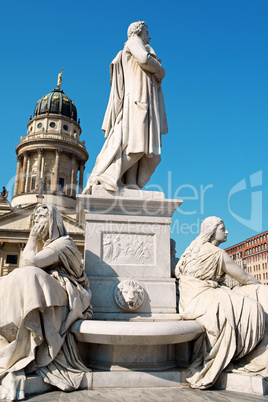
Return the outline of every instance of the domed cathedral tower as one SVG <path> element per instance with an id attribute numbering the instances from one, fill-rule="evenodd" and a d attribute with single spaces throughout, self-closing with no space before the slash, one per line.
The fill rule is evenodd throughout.
<path id="1" fill-rule="evenodd" d="M 27 136 L 21 137 L 19 145 L 16 147 L 17 159 L 17 167 L 14 194 L 12 201 L 12 207 L 23 206 L 41 201 L 47 203 L 53 204 L 62 210 L 74 209 L 76 202 L 76 192 L 77 184 L 79 184 L 79 194 L 82 190 L 83 186 L 83 175 L 86 161 L 88 160 L 88 154 L 84 145 L 85 141 L 80 142 L 81 129 L 79 119 L 77 122 L 77 110 L 75 105 L 71 99 L 65 94 L 61 88 L 62 79 L 61 72 L 58 76 L 58 84 L 56 89 L 42 97 L 37 103 L 34 112 L 34 116 L 30 118 L 28 125 Z"/>

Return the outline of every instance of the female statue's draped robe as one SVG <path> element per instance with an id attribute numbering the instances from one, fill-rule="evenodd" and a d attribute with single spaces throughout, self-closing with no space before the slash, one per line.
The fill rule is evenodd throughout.
<path id="1" fill-rule="evenodd" d="M 224 265 L 223 250 L 206 241 L 201 247 L 198 253 L 191 256 L 180 266 L 179 283 L 180 296 L 179 311 L 183 319 L 192 319 L 204 326 L 205 332 L 195 343 L 192 359 L 192 363 L 187 373 L 187 380 L 193 388 L 207 388 L 214 383 L 221 372 L 233 359 L 237 360 L 243 357 L 245 370 L 259 372 L 266 376 L 268 372 L 267 359 L 268 287 L 264 285 L 245 285 L 231 290 L 227 286 L 221 285 Z M 250 353 L 262 339 L 261 344 L 251 353 Z"/>
<path id="2" fill-rule="evenodd" d="M 9 390 L 13 398 L 23 398 L 24 390 L 25 374 L 34 372 L 43 377 L 44 381 L 56 386 L 63 390 L 71 390 L 79 388 L 85 372 L 89 371 L 80 361 L 74 339 L 69 330 L 72 323 L 78 319 L 89 319 L 92 315 L 90 302 L 91 294 L 88 281 L 81 263 L 81 255 L 74 242 L 67 234 L 63 225 L 61 215 L 54 207 L 47 205 L 49 212 L 49 239 L 42 249 L 51 248 L 58 256 L 58 263 L 51 266 L 46 267 L 46 271 L 38 267 L 30 266 L 16 269 L 8 275 L 0 278 L 0 376 L 5 387 L 18 387 L 17 389 Z M 21 384 L 12 384 L 12 373 L 21 378 Z"/>

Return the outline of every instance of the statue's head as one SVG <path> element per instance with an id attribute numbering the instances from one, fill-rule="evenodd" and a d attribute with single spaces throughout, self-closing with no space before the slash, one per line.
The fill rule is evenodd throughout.
<path id="1" fill-rule="evenodd" d="M 49 242 L 67 234 L 66 230 L 63 223 L 62 217 L 60 213 L 57 208 L 49 204 L 39 204 L 35 209 L 32 215 L 31 220 L 33 225 L 37 223 L 43 223 L 44 229 L 42 235 L 43 241 L 48 240 Z"/>
<path id="2" fill-rule="evenodd" d="M 224 235 L 220 236 L 222 237 L 220 242 L 226 241 L 226 237 L 228 233 L 226 230 L 222 219 L 215 216 L 212 216 L 205 218 L 201 225 L 200 235 L 207 241 L 211 242 L 215 237 L 216 233 L 217 232 L 221 232 L 225 233 L 225 237 Z"/>
<path id="3" fill-rule="evenodd" d="M 128 38 L 129 38 L 136 35 L 141 37 L 141 39 L 146 43 L 144 44 L 148 44 L 151 38 L 149 37 L 148 32 L 148 27 L 145 23 L 144 21 L 138 21 L 130 24 L 128 28 L 127 33 Z"/>

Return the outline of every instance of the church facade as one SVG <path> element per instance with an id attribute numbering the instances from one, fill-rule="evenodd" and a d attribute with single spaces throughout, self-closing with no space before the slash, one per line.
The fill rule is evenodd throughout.
<path id="1" fill-rule="evenodd" d="M 4 193 L 0 198 L 0 275 L 6 275 L 20 265 L 21 254 L 26 244 L 30 231 L 30 215 L 38 203 L 48 203 L 57 207 L 61 212 L 67 231 L 73 238 L 82 253 L 84 249 L 84 228 L 77 220 L 76 207 L 76 193 L 82 192 L 83 186 L 83 177 L 85 166 L 88 156 L 84 141 L 79 141 L 82 131 L 75 104 L 61 89 L 61 75 L 57 87 L 40 99 L 37 103 L 33 115 L 28 122 L 26 136 L 21 137 L 19 143 L 16 148 L 17 162 L 16 176 L 13 196 L 10 205 Z"/>

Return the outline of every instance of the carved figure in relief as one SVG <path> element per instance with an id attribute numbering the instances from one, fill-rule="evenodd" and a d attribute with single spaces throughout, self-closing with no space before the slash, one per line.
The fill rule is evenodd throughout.
<path id="1" fill-rule="evenodd" d="M 146 236 L 144 241 L 144 235 L 141 236 L 137 235 L 117 235 L 114 237 L 110 234 L 106 234 L 103 239 L 103 260 L 109 262 L 115 262 L 113 263 L 129 260 L 135 261 L 143 264 L 145 262 L 151 259 L 152 255 L 153 240 L 150 236 Z"/>
<path id="2" fill-rule="evenodd" d="M 112 259 L 113 253 L 113 240 L 111 235 L 107 235 L 104 237 L 103 244 L 103 249 L 104 251 L 103 260 L 108 261 Z"/>
<path id="3" fill-rule="evenodd" d="M 119 307 L 125 310 L 132 311 L 136 310 L 143 304 L 145 297 L 145 293 L 143 287 L 138 283 L 132 280 L 126 280 L 119 283 L 116 288 L 115 293 L 115 300 Z"/>
<path id="4" fill-rule="evenodd" d="M 180 315 L 184 320 L 193 319 L 205 327 L 205 334 L 194 343 L 193 361 L 187 372 L 187 380 L 193 388 L 207 388 L 213 385 L 219 375 L 231 362 L 238 370 L 259 373 L 264 376 L 268 376 L 268 286 L 262 285 L 259 281 L 239 267 L 227 253 L 218 247 L 220 243 L 225 242 L 228 234 L 222 220 L 216 217 L 209 217 L 204 220 L 201 226 L 201 233 L 190 245 L 183 254 L 175 269 L 176 276 L 179 280 L 179 289 L 180 293 L 179 308 Z M 231 290 L 223 282 L 226 273 L 238 281 L 240 285 Z"/>
<path id="5" fill-rule="evenodd" d="M 78 319 L 88 319 L 92 317 L 92 312 L 90 303 L 91 295 L 88 281 L 81 263 L 82 257 L 71 237 L 66 232 L 61 215 L 55 207 L 45 204 L 37 206 L 32 216 L 32 227 L 28 242 L 23 252 L 21 266 L 8 275 L 0 278 L 0 376 L 1 380 L 0 393 L 0 399 L 23 399 L 26 374 L 35 373 L 43 378 L 45 382 L 49 383 L 63 390 L 73 390 L 78 388 L 85 374 L 88 370 L 79 359 L 75 341 L 70 331 L 71 325 Z"/>
<path id="6" fill-rule="evenodd" d="M 92 184 L 97 184 L 110 191 L 116 191 L 118 187 L 141 188 L 147 183 L 161 159 L 161 135 L 167 133 L 167 123 L 161 83 L 165 75 L 165 71 L 151 46 L 149 44 L 150 39 L 147 26 L 143 20 L 131 24 L 128 29 L 128 38 L 123 50 L 119 52 L 113 61 L 110 68 L 111 76 L 111 92 L 102 127 L 105 135 L 105 143 L 96 160 L 95 166 L 83 192 L 90 195 Z"/>

